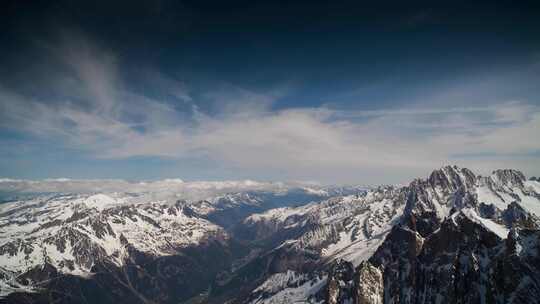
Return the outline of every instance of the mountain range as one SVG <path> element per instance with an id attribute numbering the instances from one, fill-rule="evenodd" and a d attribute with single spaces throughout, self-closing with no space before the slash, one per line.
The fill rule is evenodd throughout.
<path id="1" fill-rule="evenodd" d="M 111 181 L 107 184 L 66 180 L 50 180 L 43 184 L 14 180 L 0 180 L 5 202 L 0 205 L 0 303 L 357 303 L 540 303 L 540 182 L 535 178 L 528 179 L 519 171 L 509 169 L 495 170 L 490 176 L 480 176 L 468 169 L 455 166 L 445 166 L 432 172 L 427 178 L 414 180 L 404 186 L 391 185 L 372 187 L 324 187 L 311 184 L 263 183 L 248 181 L 237 183 L 192 183 L 176 180 L 142 183 Z"/>

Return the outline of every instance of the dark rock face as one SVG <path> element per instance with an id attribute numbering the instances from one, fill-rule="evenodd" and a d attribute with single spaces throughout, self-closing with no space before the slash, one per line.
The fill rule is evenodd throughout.
<path id="1" fill-rule="evenodd" d="M 401 226 L 395 226 L 385 240 L 385 241 L 377 250 L 369 261 L 373 266 L 382 268 L 385 294 L 385 300 L 394 303 L 412 303 L 411 298 L 416 288 L 417 270 L 417 257 L 422 248 L 423 238 L 417 232 Z"/>
<path id="2" fill-rule="evenodd" d="M 405 190 L 407 201 L 401 223 L 394 227 L 370 259 L 361 263 L 355 270 L 353 287 L 354 303 L 505 303 L 540 303 L 540 234 L 538 217 L 527 211 L 518 203 L 520 198 L 514 195 L 511 189 L 516 188 L 526 194 L 525 177 L 521 172 L 513 170 L 496 170 L 490 178 L 477 177 L 469 170 L 452 167 L 445 167 L 433 172 L 427 180 L 414 180 Z M 474 191 L 475 184 L 485 184 L 499 200 L 507 202 L 505 209 L 501 210 L 486 202 L 479 202 Z M 337 284 L 330 276 L 327 291 L 334 303 L 351 303 L 339 296 L 352 293 L 349 284 Z M 463 209 L 474 210 L 482 218 L 489 219 L 503 227 L 511 229 L 507 239 L 503 239 L 470 214 L 464 213 Z M 450 208 L 450 216 L 444 218 L 438 213 L 441 208 Z M 508 201 L 509 196 L 515 201 Z"/>
<path id="3" fill-rule="evenodd" d="M 353 295 L 354 303 L 359 304 L 383 304 L 384 294 L 384 284 L 382 271 L 378 268 L 373 266 L 370 262 L 365 261 L 360 264 L 356 270 L 354 278 L 354 286 Z"/>
<path id="4" fill-rule="evenodd" d="M 500 170 L 494 170 L 493 175 L 497 177 L 498 181 L 502 184 L 513 186 L 523 186 L 523 182 L 527 180 L 526 179 L 523 173 L 519 171 L 511 169 L 498 169 Z"/>
<path id="5" fill-rule="evenodd" d="M 328 277 L 328 282 L 325 299 L 327 304 L 332 304 L 345 303 L 352 300 L 354 296 L 353 292 L 354 288 L 354 284 L 353 280 L 354 276 L 354 267 L 350 262 L 339 260 L 334 263 L 330 269 Z"/>
<path id="6" fill-rule="evenodd" d="M 485 282 L 485 276 L 488 272 L 486 261 L 500 242 L 497 236 L 481 227 L 464 216 L 458 216 L 454 218 L 449 218 L 442 225 L 440 230 L 428 237 L 425 241 L 421 252 L 417 259 L 417 267 L 418 277 L 416 283 L 418 288 L 413 292 L 414 298 L 409 303 L 425 301 L 431 303 L 443 299 L 449 303 L 478 303 L 485 294 L 480 294 Z"/>
<path id="7" fill-rule="evenodd" d="M 501 247 L 500 251 L 496 256 L 490 265 L 492 273 L 491 280 L 491 292 L 493 293 L 494 303 L 540 303 L 540 242 L 540 232 L 537 230 L 518 230 L 514 229 L 509 234 L 508 238 Z"/>
<path id="8" fill-rule="evenodd" d="M 505 211 L 503 211 L 501 215 L 502 219 L 508 228 L 512 228 L 517 227 L 531 229 L 538 229 L 540 221 L 537 217 L 527 212 L 520 206 L 515 202 L 511 202 Z"/>
<path id="9" fill-rule="evenodd" d="M 342 295 L 353 294 L 356 303 L 409 303 L 540 303 L 540 231 L 528 229 L 513 229 L 507 240 L 502 240 L 496 235 L 461 214 L 444 221 L 438 230 L 424 239 L 416 232 L 404 227 L 395 227 L 369 261 L 363 262 L 354 271 L 354 282 L 352 292 L 349 284 L 337 284 L 338 280 L 330 277 L 327 290 L 329 297 L 328 303 L 350 303 L 343 300 Z M 347 272 L 347 279 L 351 275 Z"/>

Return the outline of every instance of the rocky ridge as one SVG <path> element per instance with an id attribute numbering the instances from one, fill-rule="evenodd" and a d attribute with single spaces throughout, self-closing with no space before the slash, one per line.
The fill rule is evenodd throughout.
<path id="1" fill-rule="evenodd" d="M 394 211 L 365 217 L 353 226 L 365 234 L 358 238 L 349 238 L 347 234 L 331 233 L 321 239 L 335 238 L 328 247 L 322 246 L 321 253 L 341 242 L 340 252 L 356 252 L 356 255 L 334 255 L 326 261 L 327 284 L 311 296 L 320 295 L 318 299 L 330 303 L 537 303 L 540 277 L 538 270 L 540 241 L 538 237 L 540 196 L 540 184 L 532 179 L 528 181 L 521 172 L 514 170 L 496 170 L 489 176 L 479 176 L 465 168 L 447 166 L 433 172 L 428 178 L 415 180 L 405 187 L 393 189 L 383 205 Z M 368 255 L 354 249 L 356 241 L 365 238 L 364 244 L 371 240 L 365 225 L 371 223 L 372 216 L 382 221 L 374 227 L 386 227 L 382 230 L 372 229 L 383 238 Z M 288 218 L 300 215 L 306 217 L 308 205 L 295 211 L 289 210 L 278 217 L 272 211 L 262 215 L 255 215 L 247 220 L 262 219 L 272 225 L 288 222 Z M 294 240 L 287 240 L 284 244 L 301 244 L 303 249 L 311 249 L 302 238 L 321 235 L 309 231 Z M 364 200 L 359 197 L 350 214 L 359 213 Z M 321 222 L 324 213 L 314 207 L 316 216 Z M 374 211 L 377 203 L 368 203 L 369 210 Z M 367 197 L 381 190 L 376 189 L 366 193 Z M 338 222 L 349 222 L 343 216 Z"/>
<path id="2" fill-rule="evenodd" d="M 214 196 L 203 200 L 170 202 L 155 200 L 143 202 L 128 195 L 102 194 L 56 195 L 0 205 L 0 232 L 4 241 L 0 247 L 0 289 L 10 303 L 44 303 L 54 298 L 58 303 L 75 303 L 84 298 L 105 303 L 174 303 L 185 301 L 192 303 L 449 303 L 537 303 L 540 294 L 539 249 L 540 183 L 515 170 L 497 170 L 488 176 L 479 176 L 465 168 L 447 166 L 434 171 L 425 179 L 416 179 L 406 186 L 383 186 L 365 191 L 321 189 L 295 192 L 247 191 Z"/>

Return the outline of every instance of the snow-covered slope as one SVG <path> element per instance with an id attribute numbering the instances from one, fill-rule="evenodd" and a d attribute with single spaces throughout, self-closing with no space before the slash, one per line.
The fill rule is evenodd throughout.
<path id="1" fill-rule="evenodd" d="M 467 169 L 448 166 L 434 171 L 426 179 L 417 179 L 405 186 L 383 186 L 367 190 L 357 187 L 325 187 L 306 185 L 267 184 L 254 182 L 188 183 L 176 179 L 149 185 L 129 183 L 124 191 L 119 191 L 119 185 L 109 186 L 99 183 L 101 191 L 82 191 L 75 194 L 44 194 L 0 204 L 0 296 L 51 288 L 50 281 L 69 275 L 69 279 L 55 283 L 58 288 L 78 288 L 79 300 L 88 296 L 84 288 L 107 294 L 109 303 L 124 299 L 136 303 L 198 301 L 205 299 L 212 303 L 221 303 L 232 299 L 252 303 L 281 303 L 308 301 L 315 303 L 344 303 L 361 299 L 365 304 L 397 299 L 402 303 L 421 303 L 416 288 L 433 299 L 444 292 L 444 285 L 429 285 L 416 275 L 434 278 L 429 268 L 442 278 L 470 275 L 481 288 L 497 286 L 498 282 L 487 282 L 508 274 L 508 269 L 526 270 L 529 282 L 521 275 L 512 276 L 518 285 L 507 284 L 501 297 L 511 296 L 521 299 L 530 299 L 540 284 L 535 263 L 539 262 L 540 182 L 526 179 L 519 171 L 498 169 L 488 176 L 479 176 Z M 36 192 L 46 192 L 42 184 L 28 187 L 29 181 L 0 181 L 15 188 L 25 186 Z M 69 180 L 46 181 L 63 189 L 83 186 Z M 533 290 L 525 298 L 519 298 L 515 292 L 520 288 Z M 45 297 L 29 303 L 42 303 L 50 296 L 63 297 L 55 290 Z M 101 286 L 114 286 L 114 294 L 93 285 L 94 280 Z M 451 295 L 476 297 L 487 294 L 467 292 Z M 497 263 L 511 263 L 502 270 Z M 97 185 L 83 185 L 94 190 Z M 29 300 L 25 293 L 22 302 Z"/>
<path id="2" fill-rule="evenodd" d="M 288 230 L 297 229 L 303 229 L 303 233 L 297 238 L 287 241 L 283 244 L 294 249 L 315 251 L 325 259 L 344 258 L 358 263 L 370 256 L 382 241 L 385 235 L 400 216 L 405 205 L 404 197 L 400 194 L 400 190 L 393 187 L 382 187 L 370 191 L 362 195 L 354 195 L 332 198 L 321 203 L 314 203 L 296 208 L 284 208 L 271 210 L 265 213 L 252 215 L 244 221 L 245 226 L 255 229 L 259 226 L 272 226 L 272 230 L 284 233 Z"/>
<path id="3" fill-rule="evenodd" d="M 2 270 L 19 275 L 46 264 L 50 264 L 62 273 L 88 276 L 92 274 L 92 267 L 97 263 L 109 262 L 121 267 L 129 256 L 128 251 L 132 248 L 142 253 L 158 256 L 175 255 L 178 249 L 200 244 L 208 239 L 224 239 L 228 237 L 222 228 L 206 220 L 186 215 L 183 211 L 184 206 L 180 203 L 172 205 L 161 202 L 138 203 L 132 204 L 128 203 L 129 197 L 113 197 L 102 194 L 94 195 L 66 195 L 36 198 L 28 201 L 20 201 L 1 205 L 0 214 L 0 266 Z"/>
<path id="4" fill-rule="evenodd" d="M 385 243 L 393 244 L 397 242 L 389 240 L 390 234 L 397 226 L 408 226 L 407 231 L 412 231 L 413 247 L 422 248 L 423 240 L 438 231 L 444 221 L 455 221 L 459 217 L 477 225 L 500 240 L 506 239 L 511 229 L 538 229 L 540 222 L 540 183 L 531 180 L 527 181 L 521 172 L 513 170 L 496 170 L 489 176 L 479 176 L 467 169 L 454 166 L 448 166 L 434 171 L 427 179 L 418 179 L 403 187 L 382 187 L 368 191 L 364 195 L 333 198 L 318 204 L 312 204 L 296 208 L 286 208 L 271 210 L 262 214 L 254 214 L 243 222 L 254 231 L 253 235 L 260 239 L 269 238 L 264 234 L 271 230 L 272 235 L 280 234 L 293 237 L 285 237 L 277 248 L 288 248 L 293 251 L 316 253 L 324 263 L 333 263 L 342 259 L 351 263 L 355 267 L 367 260 Z M 271 294 L 266 300 L 273 301 Z M 294 229 L 300 233 L 289 233 Z M 271 283 L 266 281 L 265 286 Z"/>
<path id="5" fill-rule="evenodd" d="M 96 265 L 106 264 L 121 267 L 140 254 L 156 257 L 177 256 L 183 249 L 202 246 L 209 242 L 220 242 L 225 246 L 231 238 L 224 228 L 223 223 L 232 223 L 256 211 L 262 211 L 276 206 L 305 204 L 306 202 L 320 200 L 339 193 L 362 192 L 360 188 L 354 187 L 346 188 L 293 186 L 280 183 L 270 184 L 250 181 L 236 182 L 197 182 L 187 183 L 177 180 L 164 180 L 148 186 L 132 183 L 125 192 L 111 192 L 63 194 L 32 194 L 32 197 L 0 204 L 0 282 L 0 296 L 19 290 L 24 291 L 35 290 L 40 283 L 26 281 L 24 285 L 15 279 L 46 265 L 62 274 L 90 277 L 94 274 Z M 82 182 L 62 179 L 34 183 L 26 181 L 4 180 L 0 182 L 15 188 L 32 186 L 29 191 L 51 192 L 82 187 L 92 189 L 100 185 L 103 189 L 116 190 L 117 184 L 107 185 L 95 181 L 81 186 Z M 187 193 L 187 197 L 200 197 L 207 194 L 202 200 L 179 199 Z M 222 191 L 231 190 L 249 190 L 226 193 Z M 43 185 L 55 186 L 47 191 Z"/>
<path id="6" fill-rule="evenodd" d="M 310 303 L 323 303 L 323 301 L 316 299 L 315 295 L 323 288 L 327 281 L 326 275 L 318 274 L 299 274 L 290 270 L 286 272 L 274 274 L 260 286 L 254 290 L 249 303 L 254 304 L 270 304 L 293 303 L 301 303 L 305 302 Z"/>

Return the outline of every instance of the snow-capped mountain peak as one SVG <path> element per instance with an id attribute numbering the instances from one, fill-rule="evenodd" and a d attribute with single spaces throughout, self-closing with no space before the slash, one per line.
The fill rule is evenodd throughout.
<path id="1" fill-rule="evenodd" d="M 455 293 L 456 297 L 488 297 L 487 290 L 506 272 L 496 267 L 501 263 L 512 269 L 528 269 L 529 277 L 514 278 L 531 289 L 540 288 L 535 279 L 539 270 L 535 268 L 540 240 L 537 233 L 540 222 L 540 182 L 526 179 L 520 171 L 498 169 L 488 176 L 480 176 L 465 168 L 446 166 L 432 172 L 424 179 L 416 179 L 404 186 L 381 186 L 369 189 L 317 187 L 313 186 L 262 188 L 255 182 L 241 183 L 246 191 L 218 192 L 201 200 L 183 199 L 170 188 L 206 190 L 209 185 L 168 182 L 167 196 L 156 195 L 153 191 L 125 192 L 110 191 L 69 194 L 47 194 L 0 204 L 0 293 L 12 301 L 20 292 L 28 298 L 28 291 L 40 295 L 43 290 L 53 291 L 51 278 L 61 278 L 67 282 L 54 282 L 60 286 L 87 286 L 93 282 L 113 285 L 115 292 L 129 297 L 134 302 L 186 300 L 203 298 L 219 303 L 241 296 L 246 303 L 280 303 L 294 301 L 310 301 L 314 303 L 347 303 L 351 301 L 417 303 L 436 302 L 437 294 L 447 294 L 439 283 L 430 288 L 424 280 L 433 280 L 431 270 L 441 278 L 463 278 L 466 272 L 479 285 L 479 294 Z M 499 296 L 517 297 L 516 292 L 525 287 L 509 284 L 508 293 Z M 231 187 L 226 183 L 210 185 L 211 189 Z M 172 288 L 177 283 L 187 290 Z M 92 285 L 103 293 L 108 292 Z"/>

